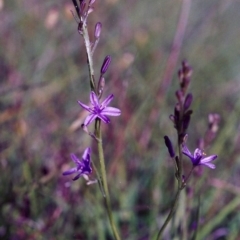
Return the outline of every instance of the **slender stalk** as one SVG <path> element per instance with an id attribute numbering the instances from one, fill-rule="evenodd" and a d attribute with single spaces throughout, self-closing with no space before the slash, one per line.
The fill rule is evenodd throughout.
<path id="1" fill-rule="evenodd" d="M 176 209 L 176 208 L 179 198 L 180 193 L 183 188 L 182 179 L 182 154 L 181 147 L 180 138 L 178 138 L 178 144 L 179 156 L 178 177 L 178 189 L 171 207 L 171 209 L 164 223 L 160 229 L 157 236 L 157 240 L 159 240 L 163 232 L 167 225 L 170 221 Z"/>
<path id="2" fill-rule="evenodd" d="M 100 168 L 103 186 L 103 187 L 105 194 L 104 200 L 106 205 L 107 212 L 109 220 L 114 236 L 114 237 L 116 240 L 120 240 L 121 239 L 119 235 L 116 227 L 114 222 L 112 213 L 110 197 L 108 187 L 107 180 L 105 163 L 103 151 L 102 142 L 101 130 L 100 125 L 101 127 L 101 122 L 98 118 L 96 121 L 96 133 L 98 140 L 99 138 L 98 145 L 98 149 L 100 164 Z"/>
<path id="3" fill-rule="evenodd" d="M 181 109 L 180 114 L 180 129 L 179 127 L 177 131 L 178 137 L 178 154 L 179 158 L 178 171 L 177 173 L 178 177 L 178 189 L 171 207 L 171 209 L 163 225 L 160 229 L 157 236 L 157 240 L 160 239 L 161 236 L 164 230 L 171 219 L 176 209 L 177 204 L 179 200 L 179 196 L 181 191 L 183 190 L 185 186 L 185 181 L 184 183 L 182 178 L 183 172 L 182 149 L 181 144 L 182 146 L 181 134 L 183 130 L 183 126 L 182 128 L 183 122 L 182 124 L 183 116 L 183 107 L 181 104 L 180 109 Z M 190 173 L 191 174 L 192 170 Z"/>
<path id="4" fill-rule="evenodd" d="M 89 37 L 87 26 L 86 22 L 84 21 L 82 29 L 84 31 L 82 32 L 83 36 L 85 45 L 87 57 L 87 61 L 89 73 L 90 81 L 90 86 L 92 91 L 95 91 L 95 84 L 94 75 L 93 60 L 92 56 L 91 43 Z"/>
<path id="5" fill-rule="evenodd" d="M 171 219 L 174 213 L 179 199 L 179 194 L 180 196 L 181 189 L 178 188 L 178 190 L 176 194 L 175 198 L 170 211 L 168 215 L 166 220 L 165 221 L 163 225 L 159 231 L 157 236 L 157 240 L 160 239 L 161 236 L 164 230 Z"/>

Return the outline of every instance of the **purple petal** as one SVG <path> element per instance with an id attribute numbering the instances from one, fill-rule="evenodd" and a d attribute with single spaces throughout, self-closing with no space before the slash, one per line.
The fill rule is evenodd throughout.
<path id="1" fill-rule="evenodd" d="M 92 122 L 94 121 L 94 119 L 98 116 L 95 114 L 89 114 L 91 115 L 87 116 L 84 122 L 84 125 L 87 126 Z"/>
<path id="2" fill-rule="evenodd" d="M 80 161 L 76 156 L 75 154 L 72 154 L 70 155 L 72 160 L 73 160 L 75 164 L 79 164 L 80 162 Z"/>
<path id="3" fill-rule="evenodd" d="M 86 148 L 82 156 L 82 160 L 86 160 L 89 159 L 91 150 L 88 146 L 88 148 Z"/>
<path id="4" fill-rule="evenodd" d="M 90 96 L 90 100 L 93 106 L 99 106 L 99 102 L 97 97 L 95 93 L 96 92 L 91 91 Z"/>
<path id="5" fill-rule="evenodd" d="M 200 160 L 202 161 L 199 161 L 203 164 L 210 162 L 216 159 L 217 157 L 217 155 L 213 155 L 206 157 Z"/>
<path id="6" fill-rule="evenodd" d="M 195 159 L 199 158 L 203 156 L 203 153 L 201 149 L 197 148 L 196 148 L 193 155 Z"/>
<path id="7" fill-rule="evenodd" d="M 193 156 L 187 147 L 186 145 L 183 145 L 182 149 L 182 153 L 190 158 L 191 160 L 195 158 Z"/>
<path id="8" fill-rule="evenodd" d="M 210 163 L 200 163 L 200 165 L 204 165 L 212 169 L 215 169 L 216 167 L 214 164 Z"/>
<path id="9" fill-rule="evenodd" d="M 98 116 L 103 122 L 107 124 L 110 123 L 110 120 L 107 116 L 100 114 Z"/>
<path id="10" fill-rule="evenodd" d="M 88 106 L 79 101 L 78 102 L 81 106 L 83 108 L 88 111 L 92 113 L 92 109 Z"/>
<path id="11" fill-rule="evenodd" d="M 117 108 L 111 107 L 106 107 L 106 108 L 102 110 L 101 114 L 106 115 L 113 116 L 117 116 L 121 115 L 121 110 Z"/>
<path id="12" fill-rule="evenodd" d="M 112 93 L 111 95 L 110 95 L 101 103 L 101 107 L 99 108 L 103 109 L 111 102 L 114 96 Z"/>
<path id="13" fill-rule="evenodd" d="M 63 172 L 62 175 L 65 175 L 63 176 L 68 175 L 69 175 L 73 173 L 77 172 L 77 168 L 75 167 L 73 168 L 72 168 L 68 170 Z"/>
<path id="14" fill-rule="evenodd" d="M 78 179 L 79 179 L 82 174 L 82 172 L 78 174 L 72 179 L 74 181 Z"/>

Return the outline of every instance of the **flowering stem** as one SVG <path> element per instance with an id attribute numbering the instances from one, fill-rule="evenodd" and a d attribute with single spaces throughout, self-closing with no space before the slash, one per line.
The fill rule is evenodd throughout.
<path id="1" fill-rule="evenodd" d="M 176 209 L 177 204 L 179 199 L 180 192 L 183 190 L 186 185 L 185 186 L 185 182 L 183 182 L 183 178 L 182 177 L 183 173 L 182 158 L 182 143 L 181 134 L 183 130 L 182 129 L 182 123 L 181 123 L 180 127 L 177 131 L 178 135 L 178 151 L 179 155 L 178 160 L 179 158 L 177 169 L 178 188 L 176 193 L 175 198 L 172 204 L 171 209 L 163 225 L 159 231 L 157 236 L 157 240 L 160 239 L 161 236 L 164 230 L 171 219 Z M 180 111 L 180 122 L 182 122 L 183 117 L 183 111 L 184 110 Z M 179 109 L 183 109 L 182 105 Z M 190 173 L 191 174 L 192 170 Z"/>
<path id="2" fill-rule="evenodd" d="M 106 205 L 107 212 L 109 220 L 113 233 L 114 237 L 116 240 L 120 240 L 121 239 L 119 235 L 116 227 L 113 220 L 111 205 L 110 197 L 108 187 L 107 180 L 105 163 L 102 144 L 101 127 L 100 129 L 101 122 L 98 118 L 96 121 L 96 132 L 97 138 L 101 141 L 98 141 L 98 149 L 100 164 L 101 177 L 102 179 L 103 187 L 105 194 L 104 200 Z"/>
<path id="3" fill-rule="evenodd" d="M 91 43 L 89 37 L 87 26 L 86 22 L 84 20 L 82 28 L 82 33 L 84 40 L 86 51 L 87 57 L 87 61 L 89 72 L 90 82 L 91 90 L 95 92 L 95 84 L 94 75 L 93 60 L 92 56 Z"/>
<path id="4" fill-rule="evenodd" d="M 178 190 L 176 194 L 175 198 L 170 211 L 163 225 L 159 231 L 157 236 L 157 240 L 160 239 L 161 236 L 164 230 L 171 219 L 175 211 L 177 203 L 178 203 L 179 197 L 181 191 L 182 190 L 178 188 Z"/>
<path id="5" fill-rule="evenodd" d="M 177 171 L 178 177 L 178 189 L 171 207 L 171 209 L 164 223 L 159 231 L 157 236 L 157 240 L 160 239 L 161 236 L 164 230 L 171 219 L 176 209 L 177 204 L 179 199 L 179 196 L 181 191 L 184 187 L 183 183 L 182 182 L 182 156 L 181 147 L 180 138 L 178 138 L 178 142 L 179 156 L 179 160 L 178 173 Z"/>

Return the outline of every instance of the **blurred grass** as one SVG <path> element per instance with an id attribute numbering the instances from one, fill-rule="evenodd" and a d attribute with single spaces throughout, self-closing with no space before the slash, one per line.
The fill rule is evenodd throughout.
<path id="1" fill-rule="evenodd" d="M 105 96 L 112 92 L 115 96 L 113 105 L 122 109 L 121 118 L 112 119 L 111 125 L 104 126 L 104 142 L 110 188 L 113 200 L 114 216 L 120 228 L 124 239 L 151 239 L 165 218 L 174 194 L 174 170 L 163 143 L 163 136 L 168 134 L 174 142 L 175 131 L 168 117 L 173 111 L 175 100 L 174 93 L 178 86 L 177 73 L 182 59 L 187 59 L 194 70 L 190 91 L 194 97 L 193 107 L 194 112 L 189 131 L 189 143 L 192 151 L 207 128 L 207 117 L 209 112 L 218 112 L 221 117 L 220 129 L 213 146 L 205 151 L 209 154 L 214 153 L 220 155 L 216 161 L 217 168 L 213 171 L 205 169 L 202 178 L 194 177 L 190 184 L 195 196 L 187 195 L 187 227 L 191 229 L 192 212 L 197 208 L 197 194 L 201 194 L 200 221 L 198 239 L 239 239 L 239 197 L 240 147 L 239 122 L 240 106 L 238 97 L 240 88 L 239 79 L 240 51 L 239 32 L 239 5 L 237 0 L 189 1 L 190 10 L 179 53 L 170 69 L 168 84 L 162 88 L 169 57 L 176 50 L 172 46 L 176 32 L 183 1 L 130 1 L 107 0 L 96 1 L 94 14 L 88 19 L 92 37 L 95 23 L 99 20 L 103 23 L 102 36 L 94 57 L 97 75 L 105 55 L 112 55 L 112 62 L 106 78 Z M 86 186 L 83 179 L 73 183 L 69 179 L 62 177 L 61 172 L 72 164 L 69 155 L 72 151 L 81 156 L 83 149 L 92 142 L 81 130 L 72 131 L 70 127 L 76 120 L 82 122 L 84 115 L 76 100 L 88 102 L 89 86 L 85 52 L 82 41 L 77 32 L 77 27 L 69 9 L 73 9 L 70 0 L 50 1 L 44 2 L 24 0 L 14 1 L 0 1 L 1 31 L 0 64 L 0 110 L 0 150 L 1 181 L 0 190 L 0 237 L 4 239 L 112 239 L 105 212 L 102 207 L 102 198 L 97 185 Z M 93 145 L 93 161 L 98 162 L 94 144 Z M 170 231 L 166 231 L 165 239 L 171 239 Z M 181 210 L 176 218 L 184 219 Z"/>

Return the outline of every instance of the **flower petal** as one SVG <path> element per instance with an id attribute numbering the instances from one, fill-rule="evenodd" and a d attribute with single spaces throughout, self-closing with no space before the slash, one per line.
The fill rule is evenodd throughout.
<path id="1" fill-rule="evenodd" d="M 101 114 L 106 115 L 113 116 L 117 116 L 121 115 L 121 110 L 117 108 L 111 107 L 106 107 L 106 108 L 102 110 Z"/>
<path id="2" fill-rule="evenodd" d="M 200 160 L 202 161 L 199 161 L 203 164 L 210 162 L 216 159 L 217 157 L 217 155 L 213 155 L 206 157 Z"/>
<path id="3" fill-rule="evenodd" d="M 108 96 L 101 104 L 100 108 L 102 109 L 106 107 L 112 100 L 114 97 L 114 95 L 112 94 Z"/>
<path id="4" fill-rule="evenodd" d="M 78 102 L 82 108 L 83 108 L 88 111 L 92 113 L 92 109 L 88 106 L 79 101 Z"/>
<path id="5" fill-rule="evenodd" d="M 90 100 L 93 106 L 96 107 L 94 106 L 99 106 L 99 102 L 97 97 L 95 93 L 96 92 L 91 91 L 90 96 Z"/>
<path id="6" fill-rule="evenodd" d="M 75 168 L 72 168 L 68 170 L 63 172 L 62 175 L 65 175 L 63 176 L 68 175 L 69 175 L 73 173 L 77 172 L 77 167 L 73 167 Z"/>
<path id="7" fill-rule="evenodd" d="M 107 124 L 110 123 L 110 120 L 107 116 L 100 114 L 98 116 L 103 122 Z"/>
<path id="8" fill-rule="evenodd" d="M 215 169 L 216 167 L 214 164 L 210 163 L 200 163 L 200 165 L 204 165 L 212 169 Z"/>
<path id="9" fill-rule="evenodd" d="M 72 154 L 70 155 L 72 160 L 73 160 L 76 165 L 79 165 L 77 164 L 81 163 L 79 159 L 77 158 L 75 154 Z"/>
<path id="10" fill-rule="evenodd" d="M 80 178 L 82 174 L 82 172 L 78 174 L 72 179 L 74 181 Z"/>
<path id="11" fill-rule="evenodd" d="M 91 149 L 89 148 L 90 147 L 86 148 L 82 156 L 82 159 L 83 161 L 88 159 L 90 156 Z"/>
<path id="12" fill-rule="evenodd" d="M 97 118 L 97 115 L 95 114 L 89 114 L 91 115 L 87 116 L 84 122 L 84 125 L 87 126 Z"/>
<path id="13" fill-rule="evenodd" d="M 193 155 L 191 153 L 185 144 L 184 146 L 183 144 L 182 149 L 182 153 L 187 156 L 192 160 L 194 159 Z"/>

